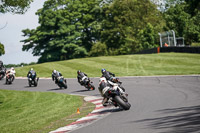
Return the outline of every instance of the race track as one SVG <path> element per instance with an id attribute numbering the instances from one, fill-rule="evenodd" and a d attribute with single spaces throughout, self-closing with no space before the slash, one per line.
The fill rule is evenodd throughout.
<path id="1" fill-rule="evenodd" d="M 90 125 L 71 132 L 74 133 L 200 133 L 200 76 L 163 76 L 159 77 L 126 77 L 120 78 L 126 91 L 129 95 L 129 100 L 132 106 L 130 110 L 126 111 L 122 111 L 116 110 L 106 117 L 97 121 Z M 16 79 L 12 85 L 5 85 L 5 80 L 0 80 L 0 88 L 3 89 L 15 90 L 34 91 L 45 91 L 61 93 L 76 94 L 81 95 L 100 96 L 97 88 L 98 84 L 98 78 L 91 78 L 97 90 L 93 91 L 88 91 L 83 87 L 79 85 L 76 79 L 67 79 L 68 84 L 68 88 L 66 91 L 65 89 L 61 90 L 49 79 L 40 79 L 38 87 L 28 87 L 28 81 L 24 79 Z"/>

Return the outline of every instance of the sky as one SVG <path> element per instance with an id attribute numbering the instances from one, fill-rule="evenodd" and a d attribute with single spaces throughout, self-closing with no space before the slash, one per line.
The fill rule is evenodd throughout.
<path id="1" fill-rule="evenodd" d="M 0 61 L 1 59 L 4 63 L 5 64 L 15 64 L 26 63 L 37 62 L 37 61 L 39 57 L 34 56 L 30 53 L 33 51 L 27 51 L 29 52 L 22 51 L 22 47 L 23 43 L 19 41 L 26 39 L 26 37 L 21 36 L 23 35 L 22 30 L 25 29 L 34 29 L 39 25 L 38 22 L 38 16 L 34 14 L 38 9 L 42 8 L 44 3 L 47 0 L 34 0 L 33 4 L 32 2 L 30 6 L 30 7 L 26 13 L 22 15 L 18 15 L 10 13 L 2 14 L 0 12 L 0 41 L 3 45 L 4 43 L 5 54 L 1 56 L 0 57 Z"/>

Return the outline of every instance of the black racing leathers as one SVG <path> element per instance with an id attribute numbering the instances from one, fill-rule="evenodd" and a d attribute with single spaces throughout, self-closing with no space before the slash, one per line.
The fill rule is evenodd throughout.
<path id="1" fill-rule="evenodd" d="M 112 81 L 112 77 L 116 77 L 114 76 L 116 75 L 108 71 L 107 71 L 103 73 L 102 76 L 103 77 L 107 78 L 105 79 L 108 80 Z"/>
<path id="2" fill-rule="evenodd" d="M 82 81 L 83 77 L 87 76 L 88 75 L 83 72 L 80 72 L 77 76 L 78 83 L 79 82 L 82 86 L 84 83 L 83 79 Z"/>
<path id="3" fill-rule="evenodd" d="M 28 79 L 29 78 L 35 79 L 37 75 L 35 71 L 34 70 L 30 70 L 27 75 Z"/>

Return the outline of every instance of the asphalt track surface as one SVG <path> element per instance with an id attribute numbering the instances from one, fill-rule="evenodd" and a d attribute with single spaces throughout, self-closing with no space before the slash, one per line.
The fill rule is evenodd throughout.
<path id="1" fill-rule="evenodd" d="M 123 85 L 129 95 L 129 101 L 132 105 L 131 109 L 127 111 L 113 110 L 108 116 L 82 128 L 72 131 L 72 133 L 200 133 L 200 76 L 161 76 L 159 77 L 121 77 L 120 79 L 123 83 Z M 100 96 L 97 88 L 93 91 L 88 91 L 83 87 L 78 84 L 76 79 L 67 79 L 68 86 L 67 90 L 63 89 L 61 90 L 49 79 L 40 79 L 38 87 L 28 87 L 28 81 L 25 79 L 16 79 L 12 85 L 5 85 L 5 80 L 0 80 L 0 88 L 3 89 L 15 90 L 32 91 L 54 92 L 61 93 L 76 94 L 81 95 Z M 98 78 L 91 78 L 91 79 L 96 87 L 98 86 Z"/>

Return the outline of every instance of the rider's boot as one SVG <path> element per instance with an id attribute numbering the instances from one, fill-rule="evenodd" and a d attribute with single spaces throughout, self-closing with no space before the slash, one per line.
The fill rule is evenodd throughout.
<path id="1" fill-rule="evenodd" d="M 102 105 L 105 106 L 109 105 L 108 104 L 108 98 L 104 97 L 103 102 L 102 100 Z"/>

